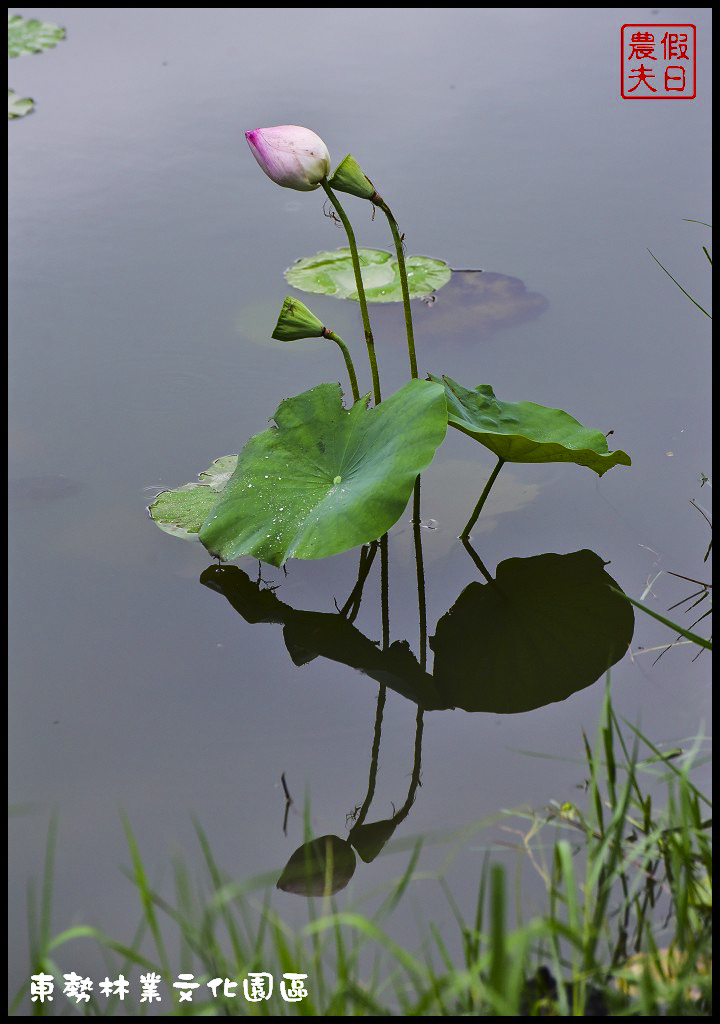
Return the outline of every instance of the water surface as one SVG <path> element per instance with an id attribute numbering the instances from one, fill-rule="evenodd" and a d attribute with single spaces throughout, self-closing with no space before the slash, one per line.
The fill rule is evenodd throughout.
<path id="1" fill-rule="evenodd" d="M 709 336 L 708 322 L 650 259 L 648 247 L 704 305 L 708 295 L 707 229 L 682 219 L 709 219 L 709 9 L 555 9 L 210 9 L 64 9 L 22 12 L 67 26 L 68 40 L 49 53 L 11 61 L 11 86 L 37 100 L 37 113 L 10 126 L 10 477 L 19 481 L 10 514 L 11 794 L 26 812 L 11 819 L 12 989 L 25 977 L 25 881 L 40 874 L 47 819 L 55 809 L 60 825 L 54 924 L 90 921 L 127 940 L 136 919 L 119 811 L 127 812 L 153 878 L 169 880 L 170 857 L 177 849 L 197 868 L 190 814 L 203 822 L 219 863 L 239 878 L 285 863 L 302 840 L 302 801 L 308 794 L 316 834 L 346 835 L 345 819 L 366 793 L 378 684 L 347 666 L 320 657 L 296 668 L 275 625 L 249 624 L 198 580 L 211 561 L 201 549 L 159 533 L 143 512 L 155 491 L 182 483 L 265 427 L 279 400 L 343 372 L 335 351 L 310 343 L 280 346 L 269 337 L 287 287 L 281 273 L 297 257 L 345 243 L 322 211 L 322 196 L 279 190 L 259 173 L 242 131 L 276 123 L 307 124 L 325 139 L 335 161 L 352 150 L 397 213 L 410 252 L 432 254 L 461 270 L 433 304 L 414 303 L 419 366 L 471 386 L 491 382 L 499 397 L 558 406 L 604 432 L 634 460 L 601 478 L 576 466 L 506 466 L 473 536 L 490 571 L 506 559 L 591 549 L 630 596 L 639 597 L 662 569 L 705 580 L 708 526 L 689 500 L 709 506 Z M 600 682 L 559 703 L 518 715 L 436 711 L 425 718 L 421 785 L 396 837 L 464 826 L 504 807 L 575 798 L 584 773 L 578 764 L 527 757 L 521 750 L 581 758 L 581 729 L 594 730 L 603 690 Z M 656 663 L 652 649 L 672 639 L 659 624 L 639 616 L 630 655 L 612 670 L 616 708 L 661 743 L 696 735 L 709 713 L 709 659 L 681 646 Z M 456 539 L 494 463 L 471 439 L 452 431 L 423 483 L 424 544 L 429 632 L 479 572 Z M 691 102 L 635 103 L 620 100 L 616 63 L 620 24 L 661 18 L 698 24 L 698 97 Z M 413 764 L 416 708 L 394 692 L 388 693 L 373 817 L 386 818 L 406 800 Z M 345 601 L 357 576 L 358 553 L 262 572 L 289 606 L 326 612 Z M 419 646 L 410 509 L 390 536 L 390 638 Z M 373 319 L 385 392 L 408 377 L 400 306 L 377 306 Z M 309 305 L 351 343 L 366 382 L 358 309 L 315 295 Z M 484 841 L 478 837 L 464 847 L 451 875 L 459 902 L 473 899 Z M 394 878 L 406 863 L 400 852 L 359 867 L 348 894 Z M 361 202 L 347 202 L 361 245 L 388 246 L 389 231 Z M 381 640 L 377 565 L 355 624 L 371 640 Z M 661 612 L 685 595 L 692 585 L 662 574 L 646 598 Z M 415 898 L 450 931 L 448 907 L 428 883 Z M 300 921 L 304 912 L 298 895 L 277 893 L 278 910 Z M 402 941 L 414 943 L 413 914 L 401 912 L 391 927 Z M 80 945 L 64 969 L 91 972 L 97 961 Z M 283 833 L 283 771 L 296 803 Z"/>

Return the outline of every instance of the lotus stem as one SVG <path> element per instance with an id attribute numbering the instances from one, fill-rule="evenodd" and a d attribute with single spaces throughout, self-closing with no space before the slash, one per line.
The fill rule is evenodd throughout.
<path id="1" fill-rule="evenodd" d="M 357 379 L 351 355 L 347 345 L 336 333 L 329 329 L 325 328 L 323 332 L 323 337 L 336 343 L 341 350 L 346 366 L 352 391 L 354 402 L 359 401 L 360 397 Z"/>
<path id="2" fill-rule="evenodd" d="M 400 233 L 397 223 L 391 211 L 382 198 L 375 193 L 371 201 L 385 213 L 391 230 L 395 247 L 401 283 L 411 375 L 413 379 L 418 379 L 418 372 L 414 341 L 413 326 L 408 283 L 403 244 L 403 238 Z"/>
<path id="3" fill-rule="evenodd" d="M 348 239 L 362 319 L 372 378 L 374 399 L 376 406 L 380 403 L 381 397 L 379 377 L 373 337 L 370 323 L 367 302 L 363 285 L 357 246 L 353 230 L 345 212 L 337 197 L 328 184 L 326 179 L 322 179 L 321 184 L 329 199 L 336 210 L 344 226 Z"/>
<path id="4" fill-rule="evenodd" d="M 478 518 L 493 485 L 505 461 L 505 460 L 499 457 L 498 462 L 486 484 L 471 516 L 460 536 L 460 540 L 464 541 L 468 539 L 471 530 Z"/>

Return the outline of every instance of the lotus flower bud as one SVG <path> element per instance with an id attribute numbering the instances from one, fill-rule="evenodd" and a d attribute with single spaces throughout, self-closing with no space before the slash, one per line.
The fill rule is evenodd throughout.
<path id="1" fill-rule="evenodd" d="M 273 339 L 287 342 L 309 338 L 316 338 L 325 336 L 325 327 L 317 317 L 299 300 L 288 296 L 285 300 L 277 323 L 272 335 Z"/>
<path id="2" fill-rule="evenodd" d="M 373 184 L 364 173 L 355 159 L 351 154 L 343 159 L 334 172 L 328 183 L 332 189 L 348 193 L 364 199 L 370 200 L 374 197 L 378 197 Z"/>
<path id="3" fill-rule="evenodd" d="M 330 171 L 330 157 L 325 143 L 313 132 L 301 126 L 286 125 L 255 130 L 244 133 L 255 158 L 262 169 L 273 181 L 282 186 L 302 191 L 315 190 Z"/>

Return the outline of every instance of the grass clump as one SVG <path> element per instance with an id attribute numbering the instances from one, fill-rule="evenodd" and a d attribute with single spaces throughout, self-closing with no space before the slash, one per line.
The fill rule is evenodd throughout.
<path id="1" fill-rule="evenodd" d="M 459 908 L 446 879 L 437 875 L 458 933 L 449 937 L 432 921 L 420 927 L 416 949 L 403 946 L 390 935 L 389 919 L 417 878 L 421 839 L 416 843 L 402 876 L 373 913 L 338 905 L 334 896 L 308 902 L 308 923 L 292 928 L 271 905 L 277 874 L 239 883 L 220 870 L 203 829 L 195 824 L 204 864 L 204 879 L 195 883 L 181 860 L 174 863 L 174 897 L 170 902 L 151 885 L 129 822 L 125 826 L 132 867 L 129 872 L 140 904 L 140 924 L 131 942 L 121 943 L 87 925 L 51 935 L 52 878 L 57 827 L 51 825 L 40 897 L 30 892 L 30 973 L 51 975 L 56 986 L 53 1003 L 30 1002 L 30 978 L 15 997 L 10 1011 L 43 1015 L 122 1015 L 499 1016 L 711 1016 L 712 926 L 711 804 L 691 778 L 702 759 L 701 739 L 686 750 L 662 751 L 635 727 L 617 718 L 608 688 L 596 739 L 583 738 L 587 776 L 583 803 L 554 804 L 541 813 L 512 813 L 506 825 L 523 836 L 519 848 L 546 884 L 544 912 L 511 928 L 508 924 L 508 885 L 504 867 L 487 851 L 478 869 L 477 899 L 471 911 Z M 163 982 L 163 1003 L 152 1007 L 138 1001 L 135 975 L 129 996 L 122 1001 L 91 992 L 82 1004 L 62 995 L 65 982 L 59 960 L 64 946 L 79 939 L 98 945 L 113 976 L 154 972 Z M 307 997 L 287 1003 L 276 989 L 270 999 L 252 1003 L 243 997 L 242 982 L 253 972 L 270 972 L 277 979 L 292 971 L 306 974 Z M 174 983 L 183 971 L 200 984 L 190 1001 L 180 1002 Z M 218 978 L 238 983 L 231 999 L 217 984 L 214 997 L 206 984 Z"/>

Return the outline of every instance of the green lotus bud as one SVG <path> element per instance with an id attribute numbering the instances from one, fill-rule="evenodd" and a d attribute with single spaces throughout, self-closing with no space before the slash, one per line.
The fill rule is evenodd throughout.
<path id="1" fill-rule="evenodd" d="M 299 300 L 288 296 L 285 300 L 276 326 L 271 337 L 284 342 L 310 338 L 324 337 L 325 327 L 318 318 Z"/>
<path id="2" fill-rule="evenodd" d="M 354 195 L 360 198 L 370 200 L 377 195 L 374 185 L 364 173 L 352 155 L 348 155 L 342 161 L 334 172 L 328 183 L 331 188 Z"/>

